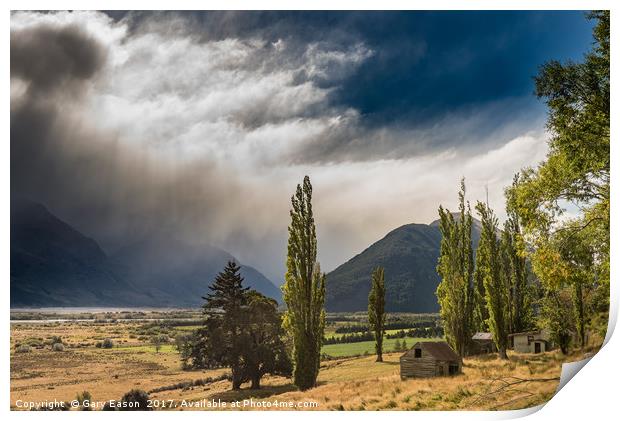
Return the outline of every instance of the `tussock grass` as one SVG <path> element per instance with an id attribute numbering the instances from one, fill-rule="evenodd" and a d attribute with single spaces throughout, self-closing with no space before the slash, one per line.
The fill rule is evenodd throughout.
<path id="1" fill-rule="evenodd" d="M 463 374 L 452 377 L 400 380 L 399 353 L 385 353 L 383 363 L 376 363 L 374 355 L 344 358 L 322 361 L 317 387 L 304 392 L 298 391 L 288 378 L 269 376 L 263 378 L 261 390 L 251 390 L 248 383 L 239 391 L 231 391 L 226 369 L 182 371 L 178 355 L 169 344 L 156 354 L 152 345 L 146 344 L 134 333 L 141 329 L 139 323 L 97 324 L 93 322 L 11 326 L 11 401 L 71 400 L 84 389 L 90 391 L 97 400 L 117 399 L 133 387 L 151 391 L 151 398 L 195 401 L 217 399 L 232 401 L 252 398 L 267 401 L 310 401 L 318 403 L 317 410 L 465 410 L 518 409 L 544 403 L 552 397 L 558 384 L 556 380 L 541 380 L 559 378 L 562 363 L 579 359 L 583 356 L 579 351 L 567 357 L 555 352 L 536 355 L 509 353 L 510 361 L 502 361 L 494 354 L 465 358 Z M 60 336 L 65 346 L 65 351 L 51 354 L 49 346 L 37 349 L 37 344 L 52 336 Z M 501 389 L 502 382 L 509 378 L 540 380 Z M 95 342 L 108 336 L 117 345 L 111 349 L 95 348 Z M 32 342 L 31 353 L 15 353 L 16 346 Z"/>

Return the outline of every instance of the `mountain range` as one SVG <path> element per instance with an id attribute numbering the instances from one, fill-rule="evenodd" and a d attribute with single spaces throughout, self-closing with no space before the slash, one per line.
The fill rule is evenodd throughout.
<path id="1" fill-rule="evenodd" d="M 50 212 L 44 205 L 28 200 L 11 198 L 11 256 L 10 291 L 11 307 L 59 307 L 63 306 L 84 307 L 135 307 L 140 306 L 195 307 L 201 304 L 211 282 L 228 260 L 236 260 L 233 255 L 209 244 L 188 244 L 168 232 L 155 232 L 129 242 L 124 247 L 107 254 L 99 244 Z M 436 270 L 441 238 L 438 221 L 428 224 L 408 224 L 395 229 L 360 253 L 326 275 L 326 309 L 331 312 L 366 311 L 370 285 L 370 276 L 376 266 L 381 265 L 385 268 L 386 306 L 389 312 L 438 312 L 438 305 L 435 291 L 440 280 Z M 246 285 L 281 302 L 281 290 L 252 266 L 242 265 L 241 273 Z M 479 240 L 480 228 L 478 221 L 474 221 L 472 236 L 475 248 Z"/>
<path id="2" fill-rule="evenodd" d="M 189 245 L 170 235 L 157 233 L 133 242 L 110 255 L 106 254 L 94 239 L 88 237 L 54 215 L 42 204 L 22 199 L 11 198 L 11 244 L 10 297 L 11 307 L 102 306 L 120 307 L 151 306 L 199 306 L 211 282 L 227 261 L 235 259 L 231 254 L 210 245 Z M 241 273 L 247 285 L 270 297 L 281 300 L 281 291 L 257 270 L 249 266 L 241 265 Z"/>

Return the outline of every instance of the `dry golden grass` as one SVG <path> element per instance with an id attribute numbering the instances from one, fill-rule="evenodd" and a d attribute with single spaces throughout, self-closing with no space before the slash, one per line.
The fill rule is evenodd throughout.
<path id="1" fill-rule="evenodd" d="M 373 356 L 328 361 L 322 363 L 317 387 L 304 392 L 296 390 L 290 379 L 274 376 L 264 377 L 261 390 L 244 389 L 232 392 L 228 381 L 218 381 L 200 386 L 169 390 L 150 394 L 153 399 L 195 402 L 204 400 L 239 401 L 250 398 L 264 402 L 316 402 L 318 410 L 442 410 L 519 409 L 544 403 L 552 397 L 556 389 L 563 361 L 580 359 L 579 353 L 566 358 L 555 351 L 537 355 L 525 355 L 509 354 L 510 361 L 499 360 L 495 355 L 472 357 L 464 359 L 463 375 L 453 377 L 401 380 L 399 374 L 398 353 L 385 354 L 383 363 L 376 363 Z M 77 393 L 88 390 L 96 401 L 118 399 L 133 387 L 148 391 L 159 387 L 221 375 L 228 370 L 181 371 L 178 354 L 174 352 L 158 353 L 145 350 L 144 344 L 128 333 L 133 323 L 105 324 L 66 323 L 62 324 L 11 326 L 11 406 L 16 400 L 31 401 L 57 400 L 68 401 L 74 399 Z M 29 338 L 47 338 L 59 334 L 68 345 L 64 352 L 53 352 L 49 346 L 22 354 L 13 352 L 15 343 L 23 343 Z M 128 348 L 101 349 L 94 346 L 94 342 L 110 336 L 116 343 Z M 506 386 L 506 381 L 512 382 L 516 379 L 533 379 L 534 381 Z M 87 344 L 77 349 L 77 344 Z"/>

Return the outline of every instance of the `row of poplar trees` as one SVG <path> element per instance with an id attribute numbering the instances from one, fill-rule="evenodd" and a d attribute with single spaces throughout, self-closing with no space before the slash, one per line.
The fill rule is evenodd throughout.
<path id="1" fill-rule="evenodd" d="M 581 63 L 552 61 L 542 66 L 535 80 L 537 96 L 548 105 L 549 151 L 545 160 L 536 167 L 523 169 L 505 191 L 507 220 L 500 231 L 497 218 L 486 203 L 477 202 L 475 208 L 480 220 L 480 239 L 474 255 L 472 236 L 473 220 L 469 203 L 465 201 L 465 184 L 462 180 L 459 196 L 459 211 L 456 215 L 439 207 L 442 237 L 440 256 L 437 269 L 442 279 L 437 292 L 447 340 L 460 355 L 466 355 L 474 331 L 490 331 L 501 356 L 505 358 L 509 334 L 534 327 L 547 328 L 563 352 L 567 353 L 572 341 L 583 348 L 587 341 L 587 330 L 601 337 L 605 336 L 609 313 L 610 247 L 610 76 L 609 11 L 591 12 L 587 17 L 596 21 L 593 31 L 593 47 Z M 573 216 L 565 214 L 567 208 L 577 209 Z"/>
<path id="2" fill-rule="evenodd" d="M 475 207 L 480 220 L 479 225 L 480 236 L 475 253 L 472 235 L 474 221 L 469 203 L 465 199 L 465 183 L 462 179 L 459 195 L 459 212 L 454 214 L 440 206 L 439 211 L 442 239 L 437 270 L 442 279 L 437 290 L 437 294 L 446 337 L 451 346 L 462 356 L 468 353 L 473 333 L 480 331 L 490 331 L 501 357 L 505 359 L 509 333 L 525 331 L 532 326 L 531 285 L 529 281 L 530 273 L 524 250 L 524 246 L 518 215 L 511 209 L 507 209 L 508 217 L 500 231 L 497 217 L 487 203 L 478 202 Z"/>

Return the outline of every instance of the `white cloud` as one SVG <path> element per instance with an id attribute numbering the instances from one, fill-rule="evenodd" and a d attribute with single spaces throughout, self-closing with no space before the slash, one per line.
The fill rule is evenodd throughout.
<path id="1" fill-rule="evenodd" d="M 503 188 L 510 183 L 515 172 L 542 159 L 546 151 L 543 133 L 530 133 L 531 127 L 494 131 L 494 140 L 484 139 L 472 150 L 477 126 L 493 116 L 493 107 L 452 115 L 418 130 L 388 126 L 372 129 L 365 128 L 363 116 L 355 109 L 332 106 L 329 100 L 333 85 L 347 76 L 374 53 L 363 42 L 342 50 L 321 43 L 307 44 L 301 53 L 282 40 L 272 44 L 258 38 L 205 41 L 181 31 L 152 31 L 157 21 L 132 33 L 124 21 L 115 22 L 102 13 L 88 12 L 39 14 L 32 12 L 15 12 L 10 21 L 13 30 L 41 23 L 53 25 L 79 24 L 109 48 L 107 65 L 95 81 L 86 102 L 74 106 L 77 120 L 88 121 L 97 131 L 110 134 L 111 144 L 120 145 L 123 152 L 147 155 L 153 166 L 172 181 L 187 166 L 200 177 L 200 165 L 211 165 L 204 180 L 198 180 L 206 191 L 212 185 L 236 183 L 238 189 L 219 211 L 209 213 L 210 220 L 192 226 L 187 232 L 208 238 L 275 279 L 283 270 L 290 195 L 306 173 L 314 183 L 320 254 L 324 269 L 332 269 L 396 227 L 408 223 L 434 221 L 439 203 L 455 208 L 459 178 L 466 176 L 471 200 L 484 198 L 485 184 L 489 187 L 490 202 L 501 214 Z M 211 208 L 221 194 L 230 194 L 230 189 L 217 187 L 203 206 Z M 16 99 L 24 89 L 12 82 L 12 99 Z M 199 194 L 190 203 L 201 201 Z"/>

